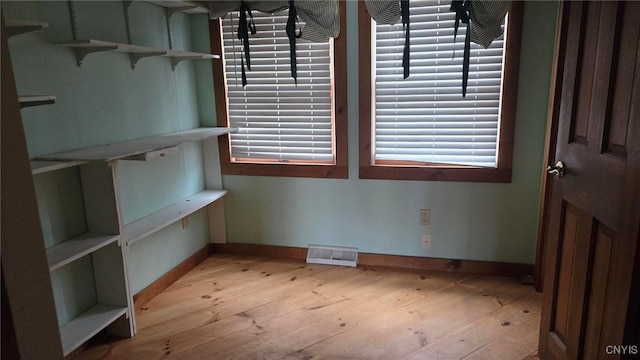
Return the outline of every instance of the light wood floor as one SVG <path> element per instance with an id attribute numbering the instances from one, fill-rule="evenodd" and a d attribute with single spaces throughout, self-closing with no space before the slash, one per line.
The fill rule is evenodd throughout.
<path id="1" fill-rule="evenodd" d="M 214 255 L 171 286 L 137 312 L 138 333 L 134 338 L 93 344 L 75 358 L 80 359 L 279 359 L 287 360 L 332 359 L 535 359 L 540 318 L 541 296 L 530 286 L 520 284 L 516 278 L 495 277 L 439 272 L 419 272 L 367 267 L 349 268 L 252 257 Z"/>

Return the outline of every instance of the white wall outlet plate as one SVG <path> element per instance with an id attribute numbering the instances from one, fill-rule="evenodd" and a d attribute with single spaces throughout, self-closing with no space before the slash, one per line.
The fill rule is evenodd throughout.
<path id="1" fill-rule="evenodd" d="M 431 224 L 431 216 L 430 209 L 420 209 L 420 225 L 422 226 L 426 226 Z"/>
<path id="2" fill-rule="evenodd" d="M 423 234 L 421 238 L 421 242 L 423 250 L 424 249 L 430 249 L 432 244 L 431 234 Z"/>

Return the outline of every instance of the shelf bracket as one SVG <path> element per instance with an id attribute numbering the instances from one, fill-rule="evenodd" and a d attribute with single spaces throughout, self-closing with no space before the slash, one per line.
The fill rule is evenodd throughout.
<path id="1" fill-rule="evenodd" d="M 95 47 L 87 48 L 75 48 L 77 63 L 77 64 L 79 68 L 82 64 L 86 56 L 93 53 L 100 52 L 116 50 L 118 48 L 116 44 L 112 46 Z"/>
<path id="2" fill-rule="evenodd" d="M 171 58 L 172 70 L 176 70 L 175 69 L 180 62 L 187 60 L 201 59 L 204 57 L 197 55 L 193 55 L 195 56 L 185 56 L 173 57 Z"/>
<path id="3" fill-rule="evenodd" d="M 158 51 L 160 52 L 140 53 L 132 53 L 130 54 L 131 62 L 131 66 L 134 70 L 139 60 L 143 58 L 157 56 L 162 56 L 167 54 L 167 52 L 165 51 Z"/>

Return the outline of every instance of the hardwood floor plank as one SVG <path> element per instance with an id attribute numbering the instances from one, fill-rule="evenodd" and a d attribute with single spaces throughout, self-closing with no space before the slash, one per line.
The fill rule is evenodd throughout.
<path id="1" fill-rule="evenodd" d="M 410 360 L 431 359 L 436 360 L 459 359 L 463 358 L 518 327 L 526 324 L 539 322 L 541 294 L 537 293 L 532 293 L 481 318 L 438 340 L 403 358 L 403 360 Z"/>
<path id="2" fill-rule="evenodd" d="M 482 359 L 486 360 L 501 359 L 526 359 L 531 349 L 537 347 L 537 338 L 530 336 L 530 334 L 539 330 L 539 324 L 526 324 L 517 328 L 471 354 L 463 359 L 468 360 L 478 360 Z"/>
<path id="3" fill-rule="evenodd" d="M 272 301 L 266 296 L 259 297 L 265 304 L 251 308 L 253 304 L 251 299 L 237 299 L 233 301 L 227 301 L 222 297 L 224 302 L 214 307 L 217 318 L 222 320 L 193 328 L 180 333 L 173 332 L 175 335 L 169 338 L 172 342 L 174 352 L 178 352 L 240 332 L 237 336 L 238 340 L 243 333 L 253 329 L 260 329 L 262 324 L 300 308 L 312 305 L 324 300 L 323 294 L 327 294 L 334 288 L 333 292 L 340 292 L 348 288 L 354 288 L 375 280 L 375 274 L 371 272 L 368 276 L 359 278 L 348 274 L 358 270 L 348 268 L 334 268 L 329 272 L 323 273 L 322 283 L 317 287 Z M 151 346 L 156 346 L 164 341 L 163 337 L 153 336 L 156 340 Z M 313 290 L 322 288 L 323 293 Z M 281 289 L 273 289 L 277 292 L 281 292 Z M 219 322 L 225 323 L 221 328 Z M 360 280 L 360 284 L 353 280 Z M 253 320 L 248 323 L 247 319 Z"/>
<path id="4" fill-rule="evenodd" d="M 405 293 L 410 288 L 416 298 L 424 295 L 417 292 L 415 283 L 420 282 L 424 285 L 428 285 L 429 281 L 422 280 L 417 274 L 409 278 L 406 272 L 386 272 L 384 278 L 378 281 L 326 299 L 320 299 L 311 306 L 305 307 L 275 318 L 271 321 L 266 321 L 252 311 L 246 313 L 251 316 L 255 316 L 264 332 L 250 334 L 246 333 L 231 334 L 234 344 L 224 341 L 208 343 L 201 347 L 188 352 L 176 358 L 190 359 L 195 355 L 219 359 L 225 357 L 246 358 L 259 349 L 261 358 L 268 358 L 265 345 L 272 338 L 278 338 L 283 334 L 287 334 L 285 341 L 291 341 L 289 334 L 310 334 L 320 333 L 324 337 L 325 327 L 334 325 L 327 325 L 326 319 L 333 317 L 338 320 L 341 313 L 348 312 L 359 319 L 369 317 L 372 310 L 386 306 L 399 306 L 397 292 Z M 450 283 L 451 279 L 443 280 L 444 277 L 435 277 L 432 282 L 440 282 L 443 286 Z M 349 268 L 349 271 L 356 272 L 363 270 Z M 239 347 L 235 343 L 238 339 L 242 339 Z M 364 308 L 370 311 L 353 311 Z M 337 322 L 336 329 L 342 329 Z M 461 275 L 449 275 L 457 278 Z M 407 302 L 412 299 L 405 296 Z M 320 291 L 324 286 L 315 289 Z M 213 352 L 209 353 L 210 348 Z"/>
<path id="5" fill-rule="evenodd" d="M 215 276 L 221 274 L 225 274 L 239 270 L 246 269 L 263 264 L 264 259 L 255 257 L 238 257 L 228 258 L 228 256 L 218 255 L 212 255 L 212 256 L 199 265 L 194 272 L 180 279 L 170 286 L 167 290 L 168 291 L 178 290 L 185 287 L 189 287 L 208 282 Z"/>
<path id="6" fill-rule="evenodd" d="M 254 257 L 216 255 L 212 256 L 146 304 L 143 310 L 137 312 L 139 331 L 135 338 L 95 341 L 75 358 L 80 360 L 87 359 L 275 359 L 406 359 L 522 359 L 536 352 L 539 321 L 540 299 L 531 286 L 522 285 L 514 278 L 473 275 L 450 272 L 412 271 L 370 267 L 349 268 Z M 503 321 L 508 321 L 510 326 L 501 326 Z"/>
<path id="7" fill-rule="evenodd" d="M 217 279 L 213 279 L 211 283 L 203 286 L 193 287 L 184 292 L 172 292 L 164 293 L 149 302 L 146 308 L 138 318 L 138 328 L 142 329 L 183 316 L 189 313 L 203 310 L 237 298 L 243 298 L 251 302 L 249 308 L 258 306 L 265 296 L 283 296 L 274 290 L 275 284 L 284 284 L 291 288 L 316 286 L 320 280 L 313 275 L 326 271 L 332 271 L 336 269 L 326 265 L 302 266 L 298 263 L 283 264 L 279 263 L 258 268 L 254 271 L 246 271 L 244 275 L 233 274 Z M 297 277 L 297 283 L 291 284 L 291 277 Z M 246 290 L 251 289 L 250 295 Z M 230 283 L 225 285 L 225 280 Z"/>
<path id="8" fill-rule="evenodd" d="M 462 326 L 463 326 L 521 296 L 526 291 L 532 291 L 523 285 L 519 295 L 505 294 L 494 295 L 496 290 L 502 288 L 503 279 L 480 277 L 472 277 L 454 283 L 441 291 L 392 311 L 372 312 L 378 316 L 370 317 L 367 321 L 347 330 L 339 336 L 335 336 L 305 349 L 306 353 L 316 356 L 313 358 L 339 359 L 343 358 L 382 359 L 396 359 L 419 349 Z"/>

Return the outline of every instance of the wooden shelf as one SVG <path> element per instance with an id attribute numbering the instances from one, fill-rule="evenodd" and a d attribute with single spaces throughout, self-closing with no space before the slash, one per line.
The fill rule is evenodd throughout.
<path id="1" fill-rule="evenodd" d="M 77 166 L 87 163 L 84 161 L 49 161 L 33 160 L 29 163 L 31 163 L 32 174 L 35 175 L 66 168 L 71 167 Z"/>
<path id="2" fill-rule="evenodd" d="M 124 226 L 124 240 L 128 246 L 155 232 L 160 230 L 174 222 L 191 214 L 203 208 L 224 196 L 228 192 L 225 190 L 206 190 L 180 201 L 141 219 Z"/>
<path id="3" fill-rule="evenodd" d="M 64 356 L 66 356 L 100 331 L 105 328 L 121 316 L 127 313 L 127 307 L 100 304 L 96 304 L 65 325 L 60 330 Z"/>
<path id="4" fill-rule="evenodd" d="M 177 11 L 182 12 L 188 14 L 204 14 L 209 13 L 208 9 L 205 5 L 197 3 L 193 1 L 174 1 L 176 0 L 168 1 L 162 1 L 144 0 L 150 3 L 167 8 L 173 11 Z"/>
<path id="5" fill-rule="evenodd" d="M 57 43 L 58 46 L 75 48 L 77 61 L 79 66 L 81 65 L 87 55 L 98 52 L 113 51 L 131 54 L 132 66 L 134 68 L 139 60 L 146 57 L 159 56 L 167 57 L 171 58 L 172 67 L 175 68 L 179 62 L 186 60 L 211 59 L 220 59 L 219 55 L 199 53 L 195 52 L 167 49 L 120 43 L 91 39 L 84 39 L 80 40 L 74 40 L 69 42 Z"/>
<path id="6" fill-rule="evenodd" d="M 26 33 L 40 30 L 44 28 L 48 27 L 48 23 L 44 22 L 28 20 L 20 19 L 13 19 L 9 18 L 5 20 L 5 27 L 9 38 L 18 35 Z"/>
<path id="7" fill-rule="evenodd" d="M 207 128 L 199 128 L 178 132 L 143 138 L 122 142 L 85 148 L 38 157 L 37 160 L 80 161 L 109 161 L 121 159 L 128 157 L 153 151 L 173 147 L 185 143 L 203 140 L 212 137 L 223 135 L 238 130 L 234 128 L 211 127 Z"/>
<path id="8" fill-rule="evenodd" d="M 57 97 L 50 95 L 29 95 L 27 96 L 19 96 L 19 101 L 21 109 L 22 108 L 36 106 L 54 104 Z"/>
<path id="9" fill-rule="evenodd" d="M 47 257 L 50 271 L 53 271 L 70 263 L 105 246 L 117 241 L 121 237 L 118 235 L 110 235 L 90 233 L 86 233 L 54 246 L 47 249 Z"/>

